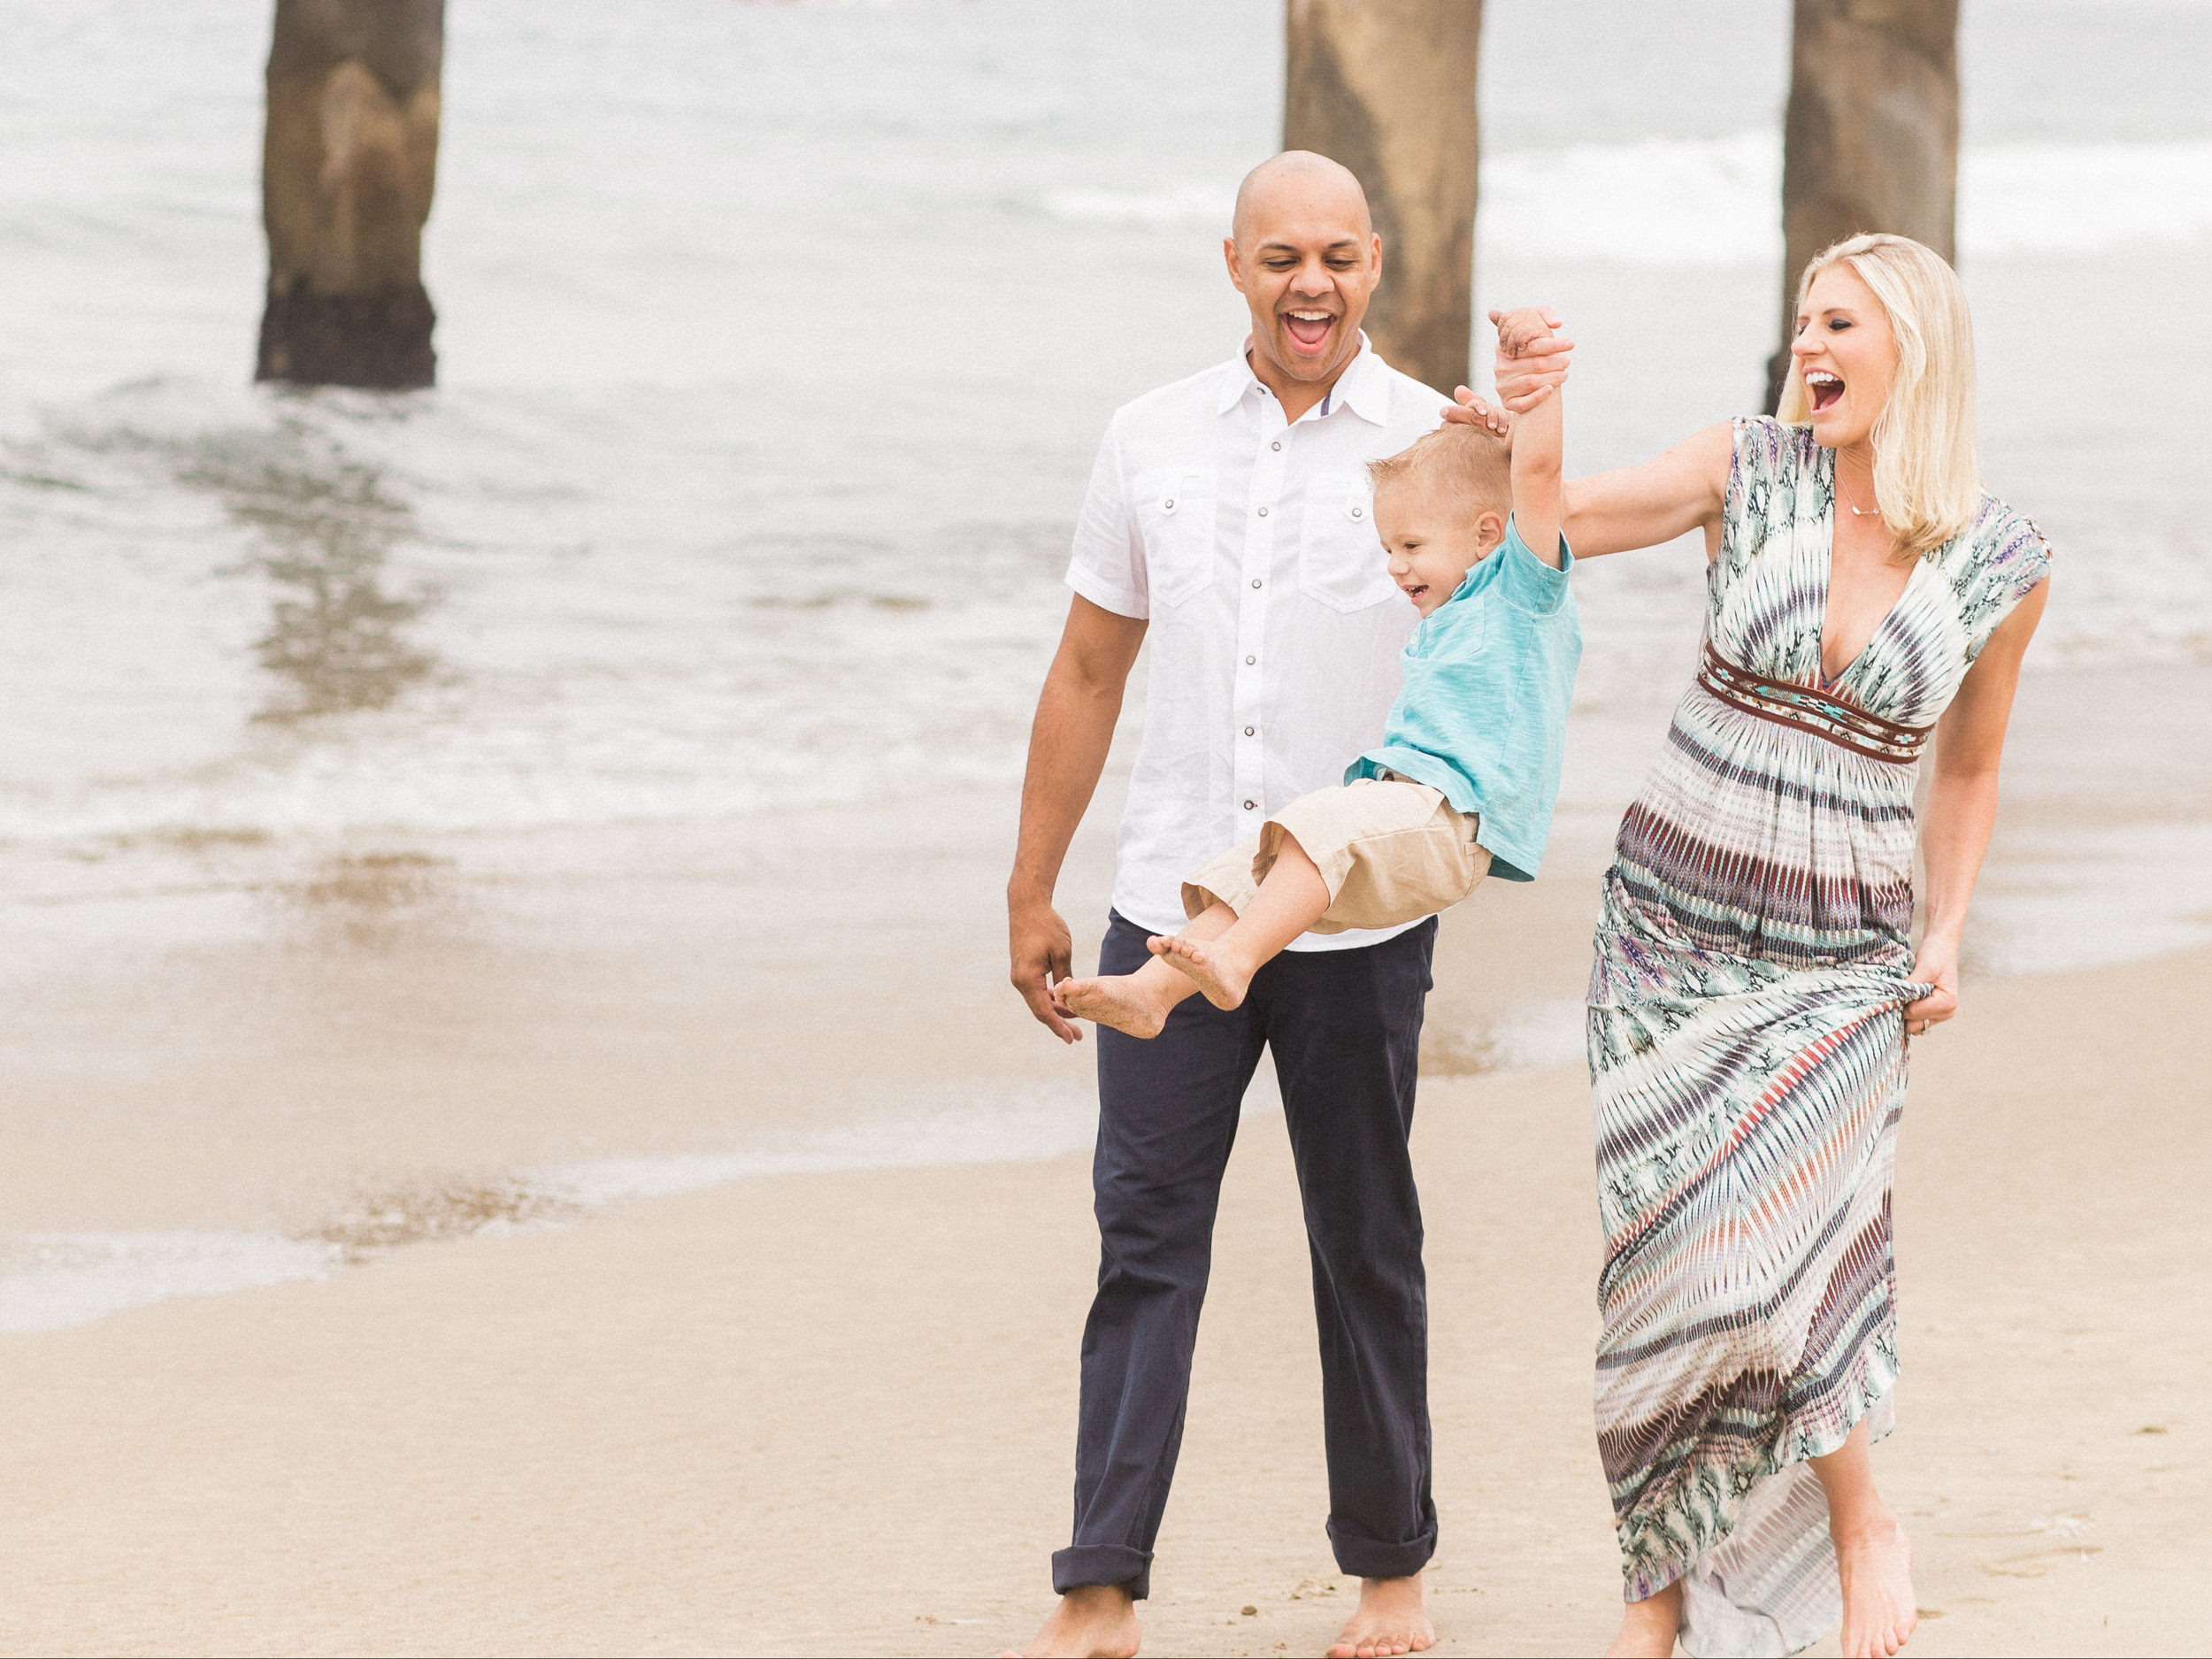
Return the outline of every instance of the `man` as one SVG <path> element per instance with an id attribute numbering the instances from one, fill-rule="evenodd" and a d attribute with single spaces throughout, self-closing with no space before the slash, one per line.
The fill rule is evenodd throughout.
<path id="1" fill-rule="evenodd" d="M 1347 764 L 1377 740 L 1400 682 L 1398 655 L 1418 618 L 1394 582 L 1373 527 L 1365 467 L 1440 425 L 1440 396 L 1383 364 L 1359 329 L 1383 265 L 1363 190 L 1347 169 L 1310 152 L 1286 152 L 1244 180 L 1224 257 L 1251 314 L 1251 337 L 1234 358 L 1119 410 L 1104 439 L 1074 541 L 1070 617 L 1034 719 L 1010 900 L 1011 977 L 1038 1020 L 1070 1043 L 1081 1035 L 1051 993 L 1071 971 L 1070 931 L 1052 906 L 1056 877 L 1107 756 L 1127 674 L 1148 631 L 1153 641 L 1144 734 L 1120 831 L 1113 909 L 1099 971 L 1125 973 L 1145 961 L 1147 935 L 1180 929 L 1182 879 L 1300 794 L 1338 782 Z M 1323 1367 L 1331 1538 L 1340 1570 L 1363 1579 L 1362 1599 L 1333 1654 L 1399 1654 L 1432 1645 L 1419 1574 L 1434 1549 L 1421 1218 L 1407 1148 L 1435 918 L 1401 930 L 1304 936 L 1260 972 L 1235 1011 L 1186 999 L 1152 1041 L 1099 1030 L 1100 1120 L 1094 1178 L 1102 1265 L 1083 1342 L 1073 1540 L 1052 1562 L 1059 1602 L 1028 1651 L 1033 1655 L 1130 1655 L 1180 1437 L 1217 1194 L 1246 1087 L 1264 1048 L 1272 1048 L 1309 1226 Z"/>

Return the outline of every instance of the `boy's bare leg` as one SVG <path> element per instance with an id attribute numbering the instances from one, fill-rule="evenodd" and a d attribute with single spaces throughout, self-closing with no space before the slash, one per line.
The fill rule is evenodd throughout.
<path id="1" fill-rule="evenodd" d="M 1156 1037 L 1174 1007 L 1199 988 L 1190 978 L 1169 966 L 1156 953 L 1162 941 L 1156 936 L 1151 943 L 1156 956 L 1134 973 L 1063 980 L 1052 990 L 1056 1004 L 1066 1014 L 1088 1019 L 1141 1038 Z M 1210 941 L 1226 932 L 1237 919 L 1235 911 L 1217 902 L 1186 928 L 1184 936 Z"/>
<path id="2" fill-rule="evenodd" d="M 1126 1659 L 1139 1652 L 1140 1629 L 1130 1594 L 1123 1586 L 1083 1586 L 1067 1591 L 1027 1648 L 1018 1654 L 1009 1649 L 1002 1659 L 1048 1659 L 1054 1655 L 1069 1655 L 1075 1659 Z"/>
<path id="3" fill-rule="evenodd" d="M 1171 940 L 1156 936 L 1148 942 L 1156 957 L 1187 975 L 1216 1007 L 1232 1010 L 1241 1004 L 1254 973 L 1321 918 L 1332 899 L 1317 865 L 1294 837 L 1285 833 L 1275 862 L 1240 917 L 1217 904 L 1200 920 L 1210 919 L 1217 910 L 1230 915 L 1234 924 L 1210 941 L 1200 934 L 1197 924 Z"/>

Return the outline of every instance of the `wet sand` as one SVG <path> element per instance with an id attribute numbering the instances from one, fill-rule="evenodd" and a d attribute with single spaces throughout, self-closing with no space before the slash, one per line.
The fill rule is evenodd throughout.
<path id="1" fill-rule="evenodd" d="M 1047 1601 L 1045 1556 L 1066 1525 L 1076 1345 L 1093 1266 L 1084 1159 L 772 1178 L 612 1210 L 572 1229 L 424 1245 L 332 1281 L 148 1307 L 73 1331 L 0 1339 L 10 1424 L 0 1647 L 9 1652 L 533 1652 L 985 1653 L 1023 1636 Z M 1905 1363 L 1899 1432 L 1877 1454 L 1884 1485 L 1917 1540 L 1925 1620 L 1913 1652 L 2179 1653 L 2212 1646 L 2198 1571 L 2208 1459 L 2200 1380 L 2212 1365 L 2212 1294 L 2201 1270 L 2201 1197 L 2212 1164 L 2202 1072 L 2209 952 L 1977 988 L 1961 1024 L 1918 1045 L 1897 1198 Z M 1416 1144 L 1430 1223 L 1440 1549 L 1430 1583 L 1444 1653 L 1590 1653 L 1609 1632 L 1616 1569 L 1586 1409 L 1596 1240 L 1582 1077 L 1572 1066 L 1506 1078 L 1434 1078 L 1425 1085 Z M 1225 1195 L 1182 1464 L 1146 1613 L 1154 1653 L 1319 1652 L 1348 1601 L 1325 1547 L 1308 1276 L 1279 1118 L 1248 1118 Z"/>

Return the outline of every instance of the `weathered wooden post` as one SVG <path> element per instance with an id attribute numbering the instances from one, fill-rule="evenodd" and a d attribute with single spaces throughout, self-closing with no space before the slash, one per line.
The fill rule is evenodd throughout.
<path id="1" fill-rule="evenodd" d="M 1823 249 L 1848 235 L 1878 231 L 1909 236 L 1954 260 L 1960 105 L 1956 45 L 1959 0 L 1795 0 L 1792 85 L 1786 116 L 1783 207 L 1786 243 L 1781 348 L 1770 362 L 1767 409 L 1775 411 L 1786 373 L 1797 284 L 1807 264 Z"/>
<path id="2" fill-rule="evenodd" d="M 444 0 L 277 0 L 267 81 L 263 198 L 270 260 L 257 380 L 387 388 L 428 386 L 434 380 L 434 311 L 420 279 L 420 241 L 433 196 L 439 119 Z"/>
<path id="3" fill-rule="evenodd" d="M 1384 250 L 1383 278 L 1364 324 L 1376 349 L 1392 365 L 1446 393 L 1469 378 L 1474 225 L 1478 184 L 1477 78 L 1482 0 L 1287 0 L 1287 60 L 1284 148 L 1316 150 L 1350 169 L 1364 187 Z"/>

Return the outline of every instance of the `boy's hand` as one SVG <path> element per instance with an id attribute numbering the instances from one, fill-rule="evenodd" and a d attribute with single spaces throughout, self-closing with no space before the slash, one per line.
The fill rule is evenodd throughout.
<path id="1" fill-rule="evenodd" d="M 1550 307 L 1528 305 L 1506 313 L 1494 309 L 1486 314 L 1497 330 L 1501 357 L 1517 357 L 1534 342 L 1551 339 L 1555 330 L 1564 326 L 1563 321 Z M 1571 351 L 1573 342 L 1558 342 L 1560 349 Z"/>

